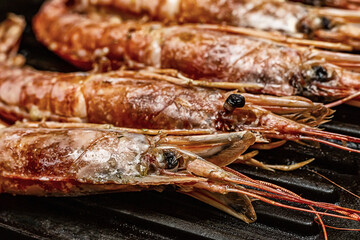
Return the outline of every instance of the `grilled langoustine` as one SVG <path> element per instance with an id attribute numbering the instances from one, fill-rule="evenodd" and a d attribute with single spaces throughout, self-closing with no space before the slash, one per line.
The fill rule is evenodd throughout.
<path id="1" fill-rule="evenodd" d="M 143 23 L 133 20 L 121 20 L 118 15 L 109 14 L 98 11 L 78 11 L 76 6 L 68 5 L 66 0 L 53 0 L 45 4 L 34 19 L 34 30 L 39 41 L 56 53 L 76 66 L 85 69 L 91 69 L 94 63 L 101 62 L 102 68 L 110 67 L 115 68 L 125 65 L 133 67 L 141 67 L 150 66 L 160 68 L 170 68 L 177 69 L 191 78 L 219 82 L 245 83 L 254 85 L 246 88 L 248 92 L 268 94 L 281 96 L 302 95 L 315 99 L 329 101 L 360 93 L 360 74 L 346 69 L 342 67 L 358 66 L 360 58 L 354 55 L 320 51 L 309 48 L 289 46 L 258 38 L 241 35 L 231 34 L 221 26 L 204 27 L 200 26 L 165 26 L 160 23 Z"/>
<path id="2" fill-rule="evenodd" d="M 0 184 L 2 192 L 25 195 L 48 196 L 73 196 L 111 192 L 137 191 L 154 189 L 158 191 L 164 190 L 166 186 L 173 186 L 180 192 L 196 198 L 222 210 L 246 222 L 252 222 L 257 219 L 250 198 L 257 199 L 276 206 L 325 215 L 360 221 L 359 211 L 345 208 L 332 204 L 316 202 L 301 197 L 279 186 L 249 178 L 225 166 L 243 152 L 248 146 L 254 142 L 255 137 L 249 132 L 244 132 L 197 136 L 165 136 L 150 136 L 117 129 L 105 128 L 91 124 L 84 124 L 75 128 L 67 128 L 68 124 L 61 124 L 54 128 L 45 122 L 40 124 L 23 123 L 0 130 Z M 277 200 L 308 205 L 310 209 L 291 206 Z M 313 205 L 333 212 L 321 212 L 312 208 Z M 207 155 L 202 159 L 201 154 Z M 134 129 L 135 132 L 143 131 Z M 239 144 L 244 148 L 239 148 Z"/>
<path id="3" fill-rule="evenodd" d="M 16 67 L 4 65 L 0 66 L 0 115 L 7 120 L 14 121 L 22 119 L 41 120 L 46 119 L 59 121 L 72 122 L 106 123 L 121 127 L 176 130 L 187 129 L 194 129 L 200 132 L 233 131 L 249 130 L 260 133 L 266 139 L 303 140 L 308 140 L 326 143 L 346 150 L 357 151 L 323 140 L 322 138 L 359 142 L 359 139 L 338 134 L 318 130 L 315 126 L 326 120 L 331 111 L 321 104 L 315 103 L 303 98 L 295 97 L 283 97 L 261 96 L 206 88 L 182 86 L 168 81 L 172 80 L 181 81 L 180 79 L 147 71 L 118 71 L 97 74 L 91 73 L 62 73 L 42 72 L 26 67 Z"/>
<path id="4" fill-rule="evenodd" d="M 81 1 L 82 6 L 90 5 L 114 8 L 139 15 L 146 15 L 153 19 L 170 22 L 187 23 L 200 23 L 223 24 L 239 27 L 247 27 L 267 31 L 277 31 L 293 37 L 307 39 L 335 42 L 348 45 L 355 49 L 360 49 L 360 28 L 352 22 L 360 22 L 360 14 L 355 11 L 325 8 L 311 7 L 305 5 L 282 0 L 230 0 L 226 1 L 216 0 L 170 0 L 162 1 L 158 0 L 154 1 L 138 0 L 134 1 L 112 0 L 92 0 L 90 1 Z"/>

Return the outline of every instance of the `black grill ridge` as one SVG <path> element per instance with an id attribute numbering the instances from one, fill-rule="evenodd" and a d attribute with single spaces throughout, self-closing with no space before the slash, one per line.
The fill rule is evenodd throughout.
<path id="1" fill-rule="evenodd" d="M 253 203 L 259 219 L 253 224 L 246 224 L 208 205 L 174 191 L 160 193 L 156 192 L 123 193 L 71 198 L 43 198 L 0 194 L 0 237 L 11 239 L 150 239 L 187 239 L 191 238 L 202 239 L 322 239 L 322 233 L 312 214 L 298 212 L 268 205 L 258 201 Z M 278 172 L 274 173 L 241 165 L 235 165 L 231 167 L 251 177 L 275 183 L 313 200 L 330 202 L 353 208 L 359 209 L 360 201 L 307 169 L 311 169 L 325 175 L 337 183 L 355 193 L 360 194 L 360 183 L 359 156 L 326 146 L 322 145 L 320 150 L 288 142 L 283 148 L 260 152 L 256 159 L 273 164 L 288 164 L 314 157 L 317 158 L 311 165 L 289 173 Z M 56 56 L 36 41 L 30 27 L 32 17 L 37 11 L 43 0 L 13 1 L 0 1 L 0 17 L 5 18 L 7 11 L 25 15 L 28 23 L 19 52 L 26 56 L 28 64 L 40 69 L 59 71 L 75 71 L 76 69 Z M 333 121 L 322 125 L 326 130 L 360 137 L 360 127 L 356 108 L 345 105 L 337 107 Z M 359 239 L 359 232 L 338 231 L 327 229 L 330 239 Z M 329 225 L 353 228 L 360 228 L 355 222 L 324 218 Z"/>

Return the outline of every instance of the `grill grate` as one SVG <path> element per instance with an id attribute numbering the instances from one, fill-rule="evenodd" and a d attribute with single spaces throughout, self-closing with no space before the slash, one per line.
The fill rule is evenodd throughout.
<path id="1" fill-rule="evenodd" d="M 161 193 L 152 192 L 112 194 L 73 198 L 42 198 L 23 196 L 0 195 L 0 236 L 15 239 L 75 239 L 186 239 L 193 237 L 200 239 L 322 239 L 322 234 L 312 214 L 301 213 L 268 205 L 258 201 L 254 203 L 258 218 L 256 223 L 246 224 L 218 210 L 187 196 L 170 191 Z M 314 173 L 307 170 L 307 168 L 320 172 L 356 194 L 360 194 L 360 175 L 357 155 L 348 153 L 323 145 L 320 150 L 288 142 L 283 148 L 261 152 L 257 159 L 273 164 L 288 164 L 314 157 L 317 159 L 308 167 L 290 173 L 264 171 L 241 165 L 231 166 L 235 169 L 251 177 L 275 183 L 313 200 L 337 203 L 347 207 L 358 208 L 360 201 L 340 190 Z M 19 51 L 27 58 L 28 64 L 40 69 L 64 71 L 74 71 L 73 67 L 60 59 L 37 43 L 28 25 Z M 360 137 L 360 127 L 354 112 L 359 110 L 349 106 L 340 106 L 337 110 L 333 121 L 323 126 L 327 130 Z M 37 11 L 42 2 L 41 0 L 13 1 L 0 1 L 0 16 L 4 16 L 7 11 L 25 15 L 30 25 L 31 18 Z M 356 239 L 358 232 L 328 230 L 329 238 Z M 356 223 L 329 218 L 328 225 L 356 228 Z"/>

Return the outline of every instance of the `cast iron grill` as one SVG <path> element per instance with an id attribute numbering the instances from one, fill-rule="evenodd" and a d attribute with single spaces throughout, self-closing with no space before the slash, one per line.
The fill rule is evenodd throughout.
<path id="1" fill-rule="evenodd" d="M 247 224 L 203 203 L 170 190 L 162 193 L 152 192 L 109 194 L 74 198 L 43 198 L 0 194 L 0 236 L 15 239 L 160 239 L 189 239 L 190 237 L 198 239 L 322 239 L 322 233 L 312 214 L 303 213 L 271 206 L 258 201 L 253 203 L 259 219 L 253 224 Z M 323 145 L 320 150 L 288 142 L 283 148 L 262 152 L 256 159 L 273 164 L 288 164 L 314 157 L 316 161 L 309 166 L 293 172 L 270 172 L 242 165 L 234 165 L 233 168 L 253 178 L 275 183 L 313 200 L 337 203 L 343 206 L 359 209 L 360 201 L 331 184 L 311 171 L 316 171 L 328 177 L 356 194 L 360 194 L 360 187 L 359 155 L 349 153 Z M 60 59 L 36 41 L 29 25 L 27 26 L 19 52 L 27 57 L 27 63 L 39 69 L 61 71 L 75 71 L 73 67 Z M 360 137 L 360 129 L 358 115 L 359 109 L 349 106 L 339 106 L 332 122 L 322 125 L 326 130 Z M 0 4 L 0 18 L 4 18 L 7 12 L 11 12 L 26 15 L 28 25 L 41 4 L 43 0 L 31 0 L 27 1 L 15 0 L 10 1 L 2 0 Z M 360 237 L 358 232 L 328 230 L 329 239 L 355 239 Z M 359 228 L 358 224 L 354 222 L 325 218 L 326 224 L 351 228 Z M 355 143 L 352 147 L 360 149 Z"/>

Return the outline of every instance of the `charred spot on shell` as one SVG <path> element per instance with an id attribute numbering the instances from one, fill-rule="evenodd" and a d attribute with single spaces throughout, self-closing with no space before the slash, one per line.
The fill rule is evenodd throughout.
<path id="1" fill-rule="evenodd" d="M 164 151 L 163 155 L 166 162 L 167 168 L 168 169 L 172 169 L 178 166 L 179 162 L 179 161 L 175 153 L 171 151 Z"/>
<path id="2" fill-rule="evenodd" d="M 244 107 L 245 103 L 245 98 L 240 94 L 231 94 L 226 100 L 223 106 L 225 110 L 226 110 L 230 112 L 234 111 L 235 108 L 239 108 Z"/>
<path id="3" fill-rule="evenodd" d="M 328 76 L 327 71 L 324 67 L 320 66 L 313 66 L 312 69 L 314 72 L 314 79 L 317 81 L 324 82 L 328 80 Z"/>

